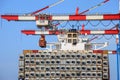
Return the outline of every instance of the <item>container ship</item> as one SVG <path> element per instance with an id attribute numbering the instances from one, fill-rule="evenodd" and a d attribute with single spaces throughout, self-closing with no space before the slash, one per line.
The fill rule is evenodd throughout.
<path id="1" fill-rule="evenodd" d="M 61 34 L 57 35 L 58 39 L 58 42 L 52 43 L 46 43 L 46 42 L 43 35 L 42 36 L 43 39 L 39 39 L 43 44 L 41 45 L 42 47 L 46 46 L 50 47 L 43 50 L 23 50 L 23 52 L 24 53 L 20 54 L 19 61 L 19 80 L 110 80 L 109 62 L 109 54 L 114 54 L 117 52 L 115 51 L 107 50 L 103 50 L 101 49 L 108 45 L 105 41 L 105 43 L 91 43 L 89 40 L 89 38 L 81 36 L 76 29 L 70 29 L 63 34 Z M 45 40 L 43 41 L 41 41 L 41 40 Z M 44 44 L 45 41 L 46 44 Z"/>
<path id="2" fill-rule="evenodd" d="M 84 30 L 84 26 L 80 25 L 78 26 L 82 27 L 82 30 L 76 29 L 72 28 L 75 27 L 71 25 L 72 29 L 66 30 L 58 30 L 56 27 L 61 24 L 60 22 L 76 21 L 101 21 L 110 21 L 114 24 L 112 21 L 118 21 L 119 23 L 120 17 L 120 13 L 114 14 L 84 14 L 96 8 L 101 6 L 106 3 L 110 1 L 109 0 L 105 0 L 99 4 L 92 7 L 80 13 L 79 14 L 79 9 L 77 6 L 75 14 L 66 15 L 60 14 L 61 15 L 41 14 L 37 14 L 40 13 L 40 12 L 57 5 L 65 0 L 59 0 L 59 1 L 45 7 L 34 12 L 26 14 L 20 15 L 10 15 L 12 14 L 6 15 L 1 15 L 1 19 L 2 18 L 9 21 L 28 21 L 28 22 L 32 21 L 36 22 L 36 26 L 41 29 L 36 31 L 32 30 L 22 30 L 22 34 L 23 33 L 27 35 L 41 35 L 41 37 L 39 41 L 39 46 L 45 49 L 37 50 L 23 50 L 23 53 L 20 54 L 19 59 L 19 71 L 18 80 L 110 80 L 109 56 L 109 54 L 116 54 L 116 51 L 108 50 L 104 50 L 104 48 L 108 46 L 108 42 L 100 43 L 92 43 L 90 39 L 91 38 L 86 37 L 86 35 L 116 35 L 117 51 L 117 52 L 120 51 L 120 47 L 119 38 L 120 36 L 119 25 L 112 28 L 108 30 L 96 30 L 98 31 L 92 30 Z M 45 35 L 57 35 L 58 39 L 58 42 L 48 43 L 47 43 L 45 39 Z M 118 71 L 119 69 L 119 57 L 117 60 L 118 66 L 117 64 Z M 117 75 L 118 79 L 119 80 L 119 70 Z M 57 24 L 54 24 L 54 21 L 57 21 Z M 42 30 L 44 27 L 46 31 Z M 103 23 L 101 24 L 106 27 Z M 66 27 L 66 24 L 65 26 L 62 27 Z M 110 24 L 108 26 L 110 26 L 111 22 Z M 49 29 L 52 28 L 52 30 Z M 91 25 L 94 26 L 96 25 Z"/>

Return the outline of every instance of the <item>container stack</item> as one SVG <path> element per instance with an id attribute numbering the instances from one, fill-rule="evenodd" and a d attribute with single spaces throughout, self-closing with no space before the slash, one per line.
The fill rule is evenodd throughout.
<path id="1" fill-rule="evenodd" d="M 103 51 L 103 53 L 94 53 L 91 51 L 70 51 L 58 50 L 60 51 L 54 50 L 51 52 L 52 51 L 42 50 L 25 50 L 24 49 L 23 54 L 20 55 L 19 63 L 20 61 L 19 68 L 19 80 L 109 80 L 109 68 L 108 53 L 107 51 Z"/>
<path id="2" fill-rule="evenodd" d="M 24 63 L 26 63 L 24 61 L 25 57 L 24 59 L 24 54 L 20 54 L 19 61 L 19 79 L 21 79 L 19 80 L 24 79 L 24 75 L 25 71 L 24 69 L 25 67 Z"/>

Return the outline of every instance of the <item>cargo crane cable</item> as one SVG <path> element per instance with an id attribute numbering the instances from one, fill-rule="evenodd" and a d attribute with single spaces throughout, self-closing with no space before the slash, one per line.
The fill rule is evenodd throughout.
<path id="1" fill-rule="evenodd" d="M 53 22 L 52 25 L 53 26 L 59 26 L 60 24 L 59 20 L 58 22 L 54 24 Z"/>
<path id="2" fill-rule="evenodd" d="M 92 24 L 90 20 L 89 23 L 89 24 L 93 26 L 93 27 L 97 27 L 101 22 L 100 21 L 96 24 Z"/>
<path id="3" fill-rule="evenodd" d="M 97 36 L 95 35 L 90 35 L 92 36 L 88 39 L 91 39 Z"/>
<path id="4" fill-rule="evenodd" d="M 31 15 L 34 15 L 40 12 L 42 12 L 42 11 L 52 7 L 57 5 L 63 2 L 65 0 L 60 0 L 56 2 L 43 8 L 38 10 L 31 13 Z"/>
<path id="5" fill-rule="evenodd" d="M 103 38 L 103 35 L 98 35 L 100 36 L 96 35 L 91 35 L 93 36 L 89 38 L 89 42 L 90 42 L 96 39 L 99 40 Z"/>
<path id="6" fill-rule="evenodd" d="M 62 21 L 61 24 L 59 21 L 60 24 L 58 25 L 62 28 L 66 27 L 68 25 L 68 21 Z M 63 25 L 61 25 L 65 22 L 67 22 Z"/>
<path id="7" fill-rule="evenodd" d="M 112 39 L 113 36 L 111 35 L 109 35 L 110 37 L 106 37 L 106 35 L 103 35 L 106 40 L 108 40 Z M 108 35 L 107 35 L 107 36 L 108 36 Z"/>
<path id="8" fill-rule="evenodd" d="M 55 24 L 52 25 L 56 27 L 59 26 L 62 28 L 65 28 L 68 24 L 71 28 L 73 26 L 71 25 L 78 26 L 82 26 L 81 23 L 80 25 L 78 20 L 75 24 L 70 24 L 70 22 L 68 21 L 60 21 L 62 22 L 59 21 Z M 63 25 L 61 24 L 66 23 Z"/>
<path id="9" fill-rule="evenodd" d="M 104 1 L 88 9 L 78 14 L 80 14 L 81 15 L 85 13 L 94 9 L 101 6 L 110 0 L 104 0 Z"/>
<path id="10" fill-rule="evenodd" d="M 53 23 L 50 25 L 54 28 L 52 29 L 57 29 L 57 26 L 61 25 L 60 24 L 60 22 L 56 22 L 58 23 Z"/>
<path id="11" fill-rule="evenodd" d="M 82 28 L 83 24 L 81 25 L 79 22 L 81 21 L 77 21 L 75 24 L 71 24 L 69 23 L 71 22 L 67 21 L 68 24 L 72 29 L 74 25 L 74 28 L 78 28 L 78 25 L 80 30 L 80 25 Z M 86 25 L 87 26 L 89 22 L 87 22 L 84 26 Z"/>
<path id="12" fill-rule="evenodd" d="M 88 43 L 89 42 L 90 42 L 96 39 L 99 40 L 101 40 L 103 37 L 103 35 L 98 35 L 100 36 L 93 35 L 93 38 L 89 39 Z"/>
<path id="13" fill-rule="evenodd" d="M 88 42 L 90 42 L 97 38 L 98 38 L 98 36 L 92 35 L 92 38 L 91 36 Z"/>
<path id="14" fill-rule="evenodd" d="M 75 26 L 78 26 L 79 25 L 79 21 L 76 21 Z"/>
<path id="15" fill-rule="evenodd" d="M 113 35 L 113 37 L 116 41 L 116 35 Z"/>
<path id="16" fill-rule="evenodd" d="M 112 21 L 114 20 L 111 20 L 112 24 L 115 25 L 117 24 Z"/>
<path id="17" fill-rule="evenodd" d="M 67 22 L 70 27 L 72 27 L 72 26 L 68 20 Z"/>
<path id="18" fill-rule="evenodd" d="M 54 24 L 52 23 L 52 26 L 58 27 L 57 26 L 60 26 L 62 28 L 66 27 L 68 25 L 68 21 L 57 21 L 57 23 L 54 23 Z M 65 23 L 64 25 L 61 24 Z M 66 23 L 65 22 L 66 22 Z"/>
<path id="19" fill-rule="evenodd" d="M 93 41 L 93 40 L 98 38 L 100 36 L 96 36 L 92 38 L 88 41 L 90 42 Z M 118 24 L 113 27 L 109 29 L 112 30 L 115 28 L 118 29 L 119 24 Z M 113 35 L 112 35 L 113 37 L 115 36 Z M 103 35 L 102 34 L 102 36 L 103 36 Z M 116 40 L 116 37 L 115 38 Z"/>
<path id="20" fill-rule="evenodd" d="M 74 27 L 80 26 L 79 23 L 79 21 L 73 21 L 73 23 L 71 25 L 69 21 L 70 27 L 72 25 L 73 26 L 74 24 Z"/>
<path id="21" fill-rule="evenodd" d="M 117 24 L 112 21 L 114 20 L 110 20 L 110 21 L 106 26 L 103 22 L 105 21 L 101 21 L 101 24 L 106 27 L 107 26 L 111 25 L 111 24 L 115 25 Z"/>
<path id="22" fill-rule="evenodd" d="M 116 28 L 116 30 L 118 30 L 119 24 L 117 24 L 113 27 L 109 29 L 112 30 Z"/>
<path id="23" fill-rule="evenodd" d="M 77 30 L 81 29 L 80 28 L 80 26 L 77 26 Z"/>
<path id="24" fill-rule="evenodd" d="M 86 21 L 86 23 L 82 23 L 82 25 L 80 22 L 82 21 L 78 21 L 79 23 L 79 26 L 82 26 L 84 24 L 84 26 L 87 26 L 89 23 L 89 21 Z"/>
<path id="25" fill-rule="evenodd" d="M 94 9 L 101 6 L 110 0 L 104 0 L 104 1 L 98 4 L 97 5 L 90 8 L 78 14 L 81 15 L 85 13 Z M 80 9 L 77 8 L 76 10 L 78 11 Z M 88 21 L 89 22 L 85 24 L 85 26 L 90 22 Z M 80 26 L 82 26 L 81 23 Z M 69 25 L 71 26 L 70 23 Z M 43 7 L 43 9 L 44 9 L 44 8 Z M 77 26 L 77 25 L 76 24 L 76 26 Z M 64 27 L 65 27 L 65 26 L 64 25 Z"/>
<path id="26" fill-rule="evenodd" d="M 90 21 L 89 20 L 90 25 L 93 25 L 91 26 L 96 27 L 100 24 L 101 24 L 105 27 L 109 26 L 109 24 L 110 26 L 112 22 L 111 21 L 106 25 L 101 21 L 100 21 L 95 25 Z M 116 25 L 115 23 L 114 25 Z"/>
<path id="27" fill-rule="evenodd" d="M 66 27 L 68 23 L 72 28 L 72 25 L 77 26 L 75 27 L 79 26 L 83 26 L 80 24 L 80 21 L 78 21 L 77 20 L 76 24 L 71 24 L 70 23 L 68 20 L 64 26 L 60 25 L 60 26 L 64 28 L 65 27 Z M 88 25 L 88 23 L 92 24 L 93 27 L 95 27 L 99 25 L 100 24 L 100 20 L 99 23 L 97 25 L 93 25 L 90 21 L 86 21 L 88 22 L 84 25 Z M 118 27 L 118 24 L 116 25 L 110 29 L 110 30 Z M 79 24 L 78 26 L 78 22 L 79 22 Z M 109 23 L 109 25 L 110 25 L 110 24 Z"/>
<path id="28" fill-rule="evenodd" d="M 105 27 L 112 25 L 110 24 L 117 25 L 111 20 L 106 26 L 103 21 L 99 21 L 98 23 L 94 25 L 90 20 L 89 23 L 89 24 L 93 26 L 93 27 L 97 27 L 100 23 L 101 24 Z"/>
<path id="29" fill-rule="evenodd" d="M 83 14 L 96 8 L 103 5 L 104 4 L 110 0 L 106 0 L 102 2 L 97 5 L 90 8 L 78 14 L 81 15 Z M 47 6 L 44 8 L 43 8 L 35 12 L 40 12 L 42 10 L 48 9 L 46 8 Z M 76 9 L 78 13 L 79 9 L 79 8 Z M 86 27 L 89 22 L 89 21 L 88 21 L 88 23 L 85 24 Z M 68 24 L 71 26 L 72 26 L 70 23 Z M 79 23 L 76 23 L 76 27 L 77 25 Z M 81 23 L 80 26 L 82 26 Z M 62 2 L 57 2 L 60 3 Z M 63 1 L 65 0 L 61 0 Z M 63 27 L 65 27 L 64 25 Z M 59 24 L 59 23 L 58 22 L 58 24 Z"/>
<path id="30" fill-rule="evenodd" d="M 83 25 L 79 22 L 81 21 L 78 21 L 78 25 L 81 26 Z"/>
<path id="31" fill-rule="evenodd" d="M 104 22 L 102 21 L 100 21 L 101 23 L 104 27 L 109 27 L 107 26 L 111 25 L 112 21 L 108 21 L 110 22 L 108 24 L 104 24 Z"/>
<path id="32" fill-rule="evenodd" d="M 95 36 L 98 37 L 94 39 L 101 40 L 102 39 L 104 35 L 99 35 L 101 36 Z"/>
<path id="33" fill-rule="evenodd" d="M 100 39 L 105 38 L 107 40 L 109 40 L 113 38 L 117 39 L 113 36 L 115 35 L 111 35 L 108 39 L 106 36 L 107 35 L 103 35 L 95 36 L 94 34 L 94 37 L 88 41 L 90 42 L 96 39 L 98 40 L 102 40 Z"/>
<path id="34" fill-rule="evenodd" d="M 86 26 L 88 25 L 90 21 L 87 21 L 86 24 L 83 25 Z"/>

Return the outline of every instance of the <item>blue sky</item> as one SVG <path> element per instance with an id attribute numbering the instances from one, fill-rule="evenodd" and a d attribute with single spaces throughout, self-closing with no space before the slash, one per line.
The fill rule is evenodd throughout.
<path id="1" fill-rule="evenodd" d="M 21 30 L 26 29 L 37 29 L 35 22 L 19 22 L 11 21 L 9 22 L 5 20 L 1 20 L 0 18 L 0 80 L 17 80 L 18 74 L 18 58 L 20 53 L 22 53 L 22 50 L 27 49 L 42 49 L 38 47 L 38 44 L 39 36 L 28 36 L 21 34 Z M 29 13 L 46 6 L 59 0 L 0 0 L 0 14 L 20 14 Z M 64 2 L 56 6 L 46 10 L 41 13 L 53 13 L 60 14 L 69 13 L 73 13 L 74 15 L 76 7 L 78 7 L 80 8 L 80 12 L 85 10 L 103 1 L 104 0 L 65 0 Z M 93 14 L 100 13 L 118 13 L 118 9 L 119 5 L 118 4 L 118 0 L 110 0 L 109 2 L 102 6 L 87 13 L 90 14 L 95 13 Z M 111 75 L 111 80 L 117 80 L 116 77 L 116 55 L 110 55 L 110 64 L 111 71 L 110 69 Z M 103 38 L 93 41 L 96 42 L 102 42 L 106 41 L 110 43 L 110 45 L 106 48 L 104 49 L 115 50 L 116 48 L 115 39 L 113 38 L 109 40 L 106 40 L 103 36 Z M 91 29 L 107 29 L 115 25 L 111 24 L 109 26 L 105 27 L 101 24 L 100 24 L 96 27 L 92 27 L 89 23 L 86 27 L 86 28 Z M 51 36 L 48 36 L 46 37 L 48 42 L 57 41 L 56 36 L 52 36 L 54 37 L 52 39 Z M 104 24 L 108 24 L 109 22 L 105 21 L 107 22 L 103 22 Z M 96 22 L 90 22 L 96 24 L 98 23 Z M 82 24 L 87 22 L 80 22 Z M 108 39 L 111 36 L 107 36 Z M 117 23 L 116 21 L 115 23 Z M 64 25 L 63 23 L 62 25 Z M 60 27 L 59 25 L 58 27 Z"/>

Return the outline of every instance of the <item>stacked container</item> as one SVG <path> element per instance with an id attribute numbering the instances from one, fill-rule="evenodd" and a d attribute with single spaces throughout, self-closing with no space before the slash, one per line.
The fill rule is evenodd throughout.
<path id="1" fill-rule="evenodd" d="M 103 53 L 92 53 L 92 51 L 63 51 L 59 50 L 59 51 L 54 50 L 51 52 L 52 51 L 43 50 L 37 51 L 39 50 L 24 50 L 23 54 L 20 55 L 19 63 L 20 61 L 19 68 L 19 80 L 109 80 L 109 68 L 108 53 L 107 51 L 103 51 Z"/>

